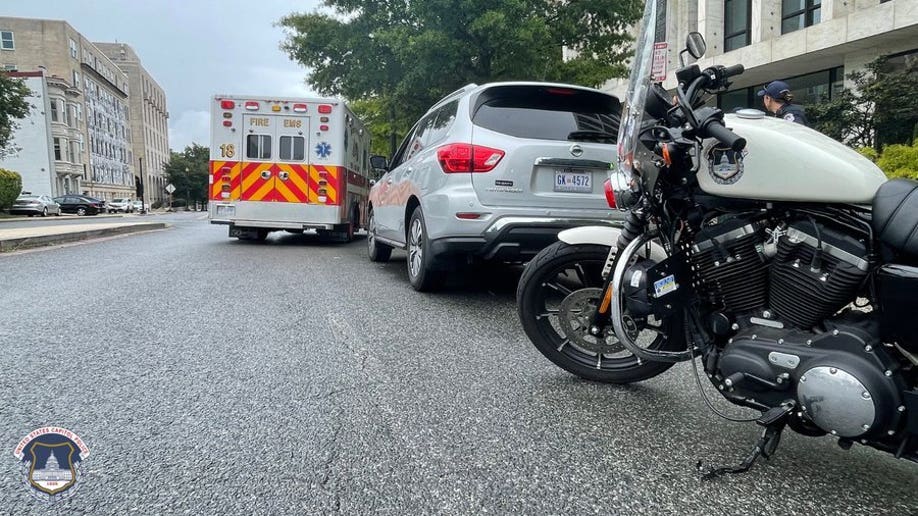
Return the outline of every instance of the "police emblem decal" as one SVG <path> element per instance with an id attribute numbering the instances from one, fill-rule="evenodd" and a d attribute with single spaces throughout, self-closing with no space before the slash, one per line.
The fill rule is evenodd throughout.
<path id="1" fill-rule="evenodd" d="M 316 155 L 321 158 L 326 158 L 330 156 L 332 152 L 332 149 L 330 144 L 326 142 L 322 142 L 317 144 L 315 148 Z"/>
<path id="2" fill-rule="evenodd" d="M 746 151 L 738 152 L 728 148 L 720 147 L 713 145 L 706 153 L 709 174 L 715 183 L 725 185 L 735 184 L 742 177 L 744 169 L 743 161 L 746 154 Z"/>
<path id="3" fill-rule="evenodd" d="M 47 502 L 55 502 L 67 499 L 74 495 L 81 473 L 82 463 L 89 455 L 89 449 L 79 436 L 62 427 L 44 427 L 32 431 L 19 442 L 14 450 L 14 455 L 17 459 L 26 485 L 34 497 Z"/>

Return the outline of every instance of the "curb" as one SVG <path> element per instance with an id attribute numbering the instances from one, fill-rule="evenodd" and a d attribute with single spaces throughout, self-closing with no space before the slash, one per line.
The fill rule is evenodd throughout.
<path id="1" fill-rule="evenodd" d="M 151 222 L 104 228 L 38 236 L 0 239 L 0 253 L 23 249 L 67 243 L 90 239 L 134 233 L 164 229 L 171 225 L 160 222 Z"/>
<path id="2" fill-rule="evenodd" d="M 68 215 L 42 217 L 38 216 L 34 217 L 22 216 L 15 216 L 8 218 L 4 218 L 0 219 L 0 224 L 8 222 L 19 222 L 45 220 L 85 220 L 89 222 L 93 220 L 115 218 L 123 218 L 126 216 L 122 214 L 101 214 L 90 216 Z"/>

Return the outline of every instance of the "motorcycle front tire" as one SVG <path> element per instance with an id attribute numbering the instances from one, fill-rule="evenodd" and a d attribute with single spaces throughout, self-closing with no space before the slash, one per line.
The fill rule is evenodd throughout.
<path id="1" fill-rule="evenodd" d="M 540 252 L 526 267 L 518 285 L 517 294 L 518 311 L 524 330 L 531 341 L 542 354 L 560 368 L 587 380 L 613 384 L 628 384 L 652 378 L 664 372 L 675 364 L 664 362 L 640 361 L 632 354 L 619 358 L 607 359 L 597 368 L 595 358 L 573 346 L 561 344 L 566 340 L 551 323 L 546 315 L 543 290 L 552 282 L 557 271 L 580 265 L 581 269 L 600 271 L 609 254 L 610 247 L 591 244 L 570 245 L 559 241 Z M 663 326 L 671 330 L 661 334 L 647 348 L 671 351 L 685 350 L 682 334 L 682 315 L 672 315 L 665 320 Z M 592 283 L 582 287 L 602 287 L 601 275 L 595 272 Z"/>

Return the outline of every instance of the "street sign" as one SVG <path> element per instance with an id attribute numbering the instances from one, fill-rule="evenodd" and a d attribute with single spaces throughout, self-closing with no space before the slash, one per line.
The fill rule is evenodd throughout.
<path id="1" fill-rule="evenodd" d="M 661 82 L 665 80 L 666 76 L 666 64 L 668 52 L 668 44 L 665 42 L 654 43 L 651 74 L 654 81 Z"/>
<path id="2" fill-rule="evenodd" d="M 176 189 L 170 182 L 165 188 L 166 191 L 171 195 Z"/>

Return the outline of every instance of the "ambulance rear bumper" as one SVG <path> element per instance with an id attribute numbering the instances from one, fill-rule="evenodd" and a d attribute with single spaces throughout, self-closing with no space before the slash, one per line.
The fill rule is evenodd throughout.
<path id="1" fill-rule="evenodd" d="M 249 220 L 241 219 L 235 219 L 231 220 L 225 219 L 212 219 L 209 223 L 217 225 L 227 225 L 236 227 L 274 229 L 282 230 L 286 229 L 297 230 L 320 229 L 333 231 L 338 230 L 340 226 L 346 227 L 346 224 L 312 223 L 281 221 Z"/>

